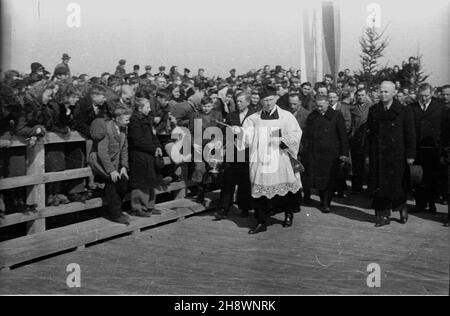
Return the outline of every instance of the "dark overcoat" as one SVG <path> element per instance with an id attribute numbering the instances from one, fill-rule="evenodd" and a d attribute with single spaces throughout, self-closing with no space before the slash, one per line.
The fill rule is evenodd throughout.
<path id="1" fill-rule="evenodd" d="M 361 103 L 363 104 L 358 104 L 353 108 L 351 112 L 352 122 L 350 132 L 350 145 L 352 149 L 352 153 L 355 152 L 364 155 L 364 151 L 366 136 L 366 127 L 368 115 L 370 107 L 370 104 L 366 103 Z"/>
<path id="2" fill-rule="evenodd" d="M 157 183 L 157 178 L 155 170 L 155 164 L 154 157 L 156 149 L 160 146 L 158 139 L 154 134 L 150 118 L 135 110 L 130 120 L 128 127 L 128 147 L 129 151 L 130 179 L 129 186 L 134 189 L 148 190 L 149 189 L 154 188 Z"/>
<path id="3" fill-rule="evenodd" d="M 446 108 L 445 112 L 445 116 L 443 128 L 441 135 L 441 155 L 443 159 L 443 161 L 446 165 L 447 177 L 447 183 L 446 181 L 447 188 L 447 192 L 450 196 L 450 108 Z"/>
<path id="4" fill-rule="evenodd" d="M 302 143 L 304 147 L 305 157 L 305 179 L 309 187 L 313 189 L 324 190 L 333 190 L 338 184 L 340 163 L 339 156 L 349 156 L 349 147 L 347 133 L 344 119 L 342 113 L 329 107 L 323 116 L 316 108 L 308 117 Z"/>
<path id="5" fill-rule="evenodd" d="M 423 167 L 424 175 L 424 182 L 435 182 L 436 185 L 438 180 L 437 180 L 440 169 L 440 161 L 439 156 L 441 145 L 441 135 L 444 127 L 445 111 L 446 110 L 445 106 L 436 100 L 432 100 L 424 113 L 418 101 L 410 105 L 410 106 L 413 113 L 415 126 L 417 151 L 415 164 L 421 165 Z"/>
<path id="6" fill-rule="evenodd" d="M 376 197 L 392 199 L 406 197 L 408 189 L 408 176 L 406 158 L 414 159 L 416 152 L 416 139 L 413 116 L 411 109 L 402 105 L 395 98 L 389 110 L 385 111 L 383 104 L 381 102 L 371 107 L 369 111 L 367 125 L 367 135 L 368 153 L 370 161 L 369 166 L 369 190 L 372 195 Z"/>

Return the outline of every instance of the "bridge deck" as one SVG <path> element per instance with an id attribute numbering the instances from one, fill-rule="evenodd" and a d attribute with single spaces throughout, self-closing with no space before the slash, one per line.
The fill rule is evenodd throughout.
<path id="1" fill-rule="evenodd" d="M 229 220 L 213 221 L 212 212 L 202 213 L 186 219 L 146 230 L 140 233 L 110 240 L 76 251 L 66 253 L 0 273 L 0 294 L 151 294 L 386 294 L 434 294 L 449 295 L 449 230 L 441 224 L 447 213 L 447 207 L 439 205 L 437 214 L 412 214 L 406 226 L 393 221 L 390 226 L 374 228 L 372 212 L 367 210 L 367 201 L 354 196 L 350 205 L 336 204 L 332 214 L 322 214 L 314 207 L 303 207 L 302 212 L 295 215 L 293 227 L 286 229 L 281 226 L 282 213 L 272 217 L 268 231 L 257 235 L 247 235 L 248 230 L 254 223 L 252 218 L 242 219 L 233 211 Z M 68 288 L 66 284 L 66 266 L 70 263 L 78 263 L 81 268 L 81 288 Z M 368 276 L 367 267 L 369 263 L 378 263 L 381 269 L 381 288 L 369 288 L 365 282 Z"/>

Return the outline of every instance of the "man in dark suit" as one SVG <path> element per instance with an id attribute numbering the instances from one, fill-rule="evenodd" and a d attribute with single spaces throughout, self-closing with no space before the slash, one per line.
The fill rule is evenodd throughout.
<path id="1" fill-rule="evenodd" d="M 302 104 L 303 107 L 310 111 L 313 111 L 317 106 L 314 100 L 313 95 L 312 87 L 311 83 L 307 82 L 301 84 L 301 94 L 300 96 Z"/>
<path id="2" fill-rule="evenodd" d="M 402 105 L 394 99 L 395 85 L 389 81 L 385 81 L 381 84 L 380 91 L 381 101 L 370 108 L 367 121 L 367 141 L 368 159 L 370 173 L 369 180 L 369 190 L 374 199 L 372 206 L 375 210 L 377 228 L 391 223 L 389 218 L 391 210 L 400 212 L 401 223 L 406 224 L 408 217 L 408 212 L 406 206 L 406 198 L 408 190 L 408 166 L 413 164 L 416 153 L 416 140 L 413 115 L 411 109 Z"/>
<path id="3" fill-rule="evenodd" d="M 221 208 L 215 215 L 218 220 L 227 218 L 229 210 L 232 204 L 235 186 L 238 185 L 238 207 L 242 210 L 241 217 L 248 217 L 248 212 L 251 207 L 251 191 L 249 169 L 249 148 L 240 151 L 236 148 L 234 138 L 235 133 L 239 130 L 237 127 L 241 127 L 246 118 L 256 112 L 249 107 L 250 103 L 250 94 L 242 92 L 237 95 L 236 100 L 237 110 L 228 114 L 225 122 L 233 128 L 227 128 L 226 137 L 226 150 L 233 150 L 234 154 L 232 157 L 226 156 L 232 158 L 232 161 L 226 160 L 226 166 L 224 170 L 221 192 Z"/>
<path id="4" fill-rule="evenodd" d="M 355 105 L 351 112 L 350 146 L 351 150 L 352 168 L 352 191 L 355 193 L 361 193 L 363 189 L 363 184 L 365 181 L 365 158 L 364 149 L 366 138 L 366 124 L 369 110 L 372 105 L 369 99 L 367 98 L 366 89 L 365 88 L 357 90 L 357 100 Z"/>
<path id="5" fill-rule="evenodd" d="M 307 119 L 311 112 L 303 107 L 300 99 L 300 95 L 297 93 L 293 93 L 289 95 L 289 107 L 294 116 L 297 120 L 302 131 L 304 135 L 306 130 L 306 125 Z M 308 183 L 305 179 L 305 173 L 301 173 L 301 178 L 303 186 L 303 191 L 304 195 L 303 198 L 303 202 L 307 204 L 311 202 L 311 192 Z M 302 142 L 297 156 L 298 161 L 303 161 L 304 158 Z M 298 203 L 299 211 L 300 207 L 300 202 L 302 198 L 300 190 L 297 195 L 298 201 L 299 199 Z"/>
<path id="6" fill-rule="evenodd" d="M 140 76 L 140 79 L 143 80 L 150 82 L 150 81 L 154 80 L 154 77 L 152 73 L 151 74 L 152 68 L 152 66 L 151 65 L 147 65 L 146 67 L 145 65 L 145 73 Z"/>
<path id="7" fill-rule="evenodd" d="M 325 96 L 318 96 L 316 99 L 317 108 L 307 117 L 306 127 L 302 144 L 304 145 L 305 159 L 306 186 L 310 188 L 319 190 L 322 212 L 328 213 L 332 210 L 330 208 L 332 196 L 339 184 L 339 167 L 342 162 L 348 161 L 349 151 L 348 141 L 344 118 L 341 112 L 333 110 Z"/>
<path id="8" fill-rule="evenodd" d="M 424 211 L 428 205 L 429 212 L 436 212 L 436 208 L 435 203 L 439 193 L 439 179 L 440 163 L 439 158 L 441 142 L 441 134 L 444 127 L 445 111 L 445 107 L 438 101 L 432 98 L 432 88 L 429 84 L 425 83 L 419 86 L 418 97 L 419 101 L 410 105 L 414 118 L 416 134 L 417 151 L 415 164 L 423 167 L 423 179 L 421 184 L 416 187 L 416 207 L 415 211 L 420 212 Z"/>
<path id="9" fill-rule="evenodd" d="M 447 221 L 444 226 L 449 226 L 450 200 L 450 108 L 446 108 L 444 128 L 442 132 L 442 141 L 441 160 L 442 164 L 446 167 L 445 174 L 447 178 L 446 185 L 447 185 L 446 190 L 447 201 L 448 207 L 448 212 Z"/>
<path id="10" fill-rule="evenodd" d="M 344 119 L 347 135 L 349 133 L 351 126 L 351 114 L 350 109 L 348 105 L 340 102 L 338 94 L 336 90 L 328 90 L 328 99 L 330 107 L 334 110 L 342 113 Z M 340 184 L 336 188 L 336 197 L 345 198 L 346 194 L 343 192 L 347 190 L 346 180 L 348 173 L 348 168 L 344 168 L 349 164 L 341 164 L 338 182 Z"/>

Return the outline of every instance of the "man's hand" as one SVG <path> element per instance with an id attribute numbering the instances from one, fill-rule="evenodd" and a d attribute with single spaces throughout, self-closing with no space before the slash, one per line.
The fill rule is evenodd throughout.
<path id="1" fill-rule="evenodd" d="M 161 120 L 161 117 L 154 117 L 154 122 L 155 124 L 159 124 Z"/>
<path id="2" fill-rule="evenodd" d="M 407 164 L 410 165 L 412 165 L 414 163 L 415 159 L 409 158 L 407 160 Z"/>
<path id="3" fill-rule="evenodd" d="M 346 163 L 350 163 L 350 161 L 349 157 L 345 156 L 340 156 L 339 158 L 342 162 Z"/>
<path id="4" fill-rule="evenodd" d="M 29 141 L 29 146 L 31 147 L 35 146 L 35 145 L 37 141 L 37 137 L 36 136 L 32 136 L 28 139 Z"/>
<path id="5" fill-rule="evenodd" d="M 241 127 L 234 125 L 236 126 L 232 126 L 232 133 L 237 135 L 238 134 L 241 132 Z"/>
<path id="6" fill-rule="evenodd" d="M 161 148 L 158 147 L 155 152 L 155 157 L 159 157 L 163 156 Z"/>
<path id="7" fill-rule="evenodd" d="M 115 183 L 119 180 L 120 176 L 120 174 L 116 171 L 114 171 L 110 173 L 110 176 L 113 183 Z"/>
<path id="8" fill-rule="evenodd" d="M 129 177 L 127 171 L 128 170 L 124 167 L 122 167 L 120 173 L 121 178 L 123 175 L 128 181 Z"/>

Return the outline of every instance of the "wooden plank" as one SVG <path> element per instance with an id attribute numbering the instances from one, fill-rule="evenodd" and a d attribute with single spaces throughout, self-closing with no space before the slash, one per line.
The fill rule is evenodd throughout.
<path id="1" fill-rule="evenodd" d="M 19 187 L 35 185 L 41 184 L 68 180 L 87 177 L 91 176 L 92 172 L 90 167 L 85 167 L 87 168 L 72 169 L 56 172 L 51 172 L 40 174 L 28 175 L 16 177 L 0 179 L 0 190 L 5 190 Z"/>
<path id="2" fill-rule="evenodd" d="M 71 131 L 70 134 L 66 135 L 58 134 L 51 132 L 46 133 L 42 140 L 45 144 L 55 143 L 70 142 L 82 142 L 86 140 L 85 138 L 80 135 L 77 131 Z M 28 141 L 24 138 L 13 134 L 11 147 L 21 147 L 26 146 L 28 145 Z"/>
<path id="3" fill-rule="evenodd" d="M 72 213 L 97 208 L 103 205 L 101 198 L 96 198 L 85 201 L 86 203 L 77 202 L 73 202 L 65 205 L 45 207 L 44 209 L 40 209 L 36 212 L 26 214 L 20 213 L 16 213 L 5 215 L 4 219 L 0 220 L 0 228 L 34 220 L 44 218 Z"/>
<path id="4" fill-rule="evenodd" d="M 57 143 L 70 142 L 83 142 L 87 140 L 76 131 L 72 131 L 67 135 L 59 134 L 51 132 L 47 133 L 44 137 L 45 144 Z"/>
<path id="5" fill-rule="evenodd" d="M 38 233 L 20 238 L 10 240 L 0 243 L 0 267 L 6 267 L 61 251 L 79 247 L 91 243 L 126 233 L 137 231 L 141 229 L 153 226 L 193 214 L 193 213 L 207 210 L 207 206 L 193 208 L 195 202 L 186 199 L 166 202 L 158 204 L 162 209 L 166 210 L 160 215 L 155 215 L 148 218 L 131 217 L 132 220 L 128 226 L 111 222 L 103 218 L 99 218 Z"/>
<path id="6" fill-rule="evenodd" d="M 9 226 L 25 222 L 28 222 L 49 217 L 61 215 L 78 212 L 101 207 L 103 206 L 103 202 L 101 198 L 95 198 L 86 201 L 86 203 L 76 202 L 71 203 L 64 205 L 37 208 L 37 212 L 27 213 L 29 214 L 20 213 L 16 213 L 5 215 L 5 217 L 0 220 L 0 228 Z M 183 190 L 186 186 L 186 182 L 183 181 L 174 183 L 164 188 L 157 189 L 155 194 L 160 194 L 168 192 Z M 125 197 L 125 201 L 129 201 L 129 193 Z"/>
<path id="7" fill-rule="evenodd" d="M 45 170 L 45 155 L 44 144 L 42 140 L 38 140 L 36 144 L 32 147 L 27 147 L 27 175 L 42 175 Z M 37 207 L 41 209 L 45 207 L 45 184 L 36 184 L 32 188 L 28 187 L 27 190 L 27 204 L 31 205 L 36 203 Z M 27 234 L 33 234 L 45 231 L 45 219 L 43 218 L 27 222 Z"/>

